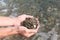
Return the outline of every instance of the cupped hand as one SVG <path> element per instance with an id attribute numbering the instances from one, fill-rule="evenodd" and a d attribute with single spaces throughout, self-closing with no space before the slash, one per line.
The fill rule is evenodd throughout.
<path id="1" fill-rule="evenodd" d="M 26 18 L 33 18 L 33 16 L 24 14 L 17 17 L 17 19 L 21 22 L 19 23 L 23 22 Z"/>
<path id="2" fill-rule="evenodd" d="M 36 34 L 40 25 L 39 25 L 39 22 L 38 19 L 36 17 L 37 23 L 38 25 L 36 29 L 29 29 L 23 26 L 21 26 L 21 22 L 23 22 L 26 18 L 35 18 L 33 16 L 30 16 L 30 15 L 25 15 L 25 14 L 21 15 L 17 17 L 17 24 L 15 26 L 18 27 L 17 31 L 18 30 L 18 33 L 26 37 L 31 37 L 32 35 Z M 18 25 L 17 25 L 18 24 Z"/>
<path id="3" fill-rule="evenodd" d="M 15 18 L 14 26 L 18 26 L 21 25 L 21 21 L 22 22 L 27 18 L 32 18 L 34 17 L 29 15 L 23 14 Z"/>
<path id="4" fill-rule="evenodd" d="M 38 19 L 36 17 L 37 23 L 38 25 L 36 29 L 29 29 L 23 26 L 20 26 L 19 29 L 18 33 L 26 37 L 30 37 L 35 34 L 36 34 L 40 26 L 39 23 Z"/>
<path id="5" fill-rule="evenodd" d="M 18 34 L 19 33 L 21 35 L 26 36 L 24 37 L 29 37 L 35 34 L 37 32 L 34 30 L 30 30 L 23 26 L 22 26 L 20 27 L 19 28 Z"/>

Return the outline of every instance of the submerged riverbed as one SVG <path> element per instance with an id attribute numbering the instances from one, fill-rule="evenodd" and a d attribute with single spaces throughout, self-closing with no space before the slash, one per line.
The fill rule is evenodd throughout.
<path id="1" fill-rule="evenodd" d="M 16 17 L 22 14 L 28 14 L 38 18 L 40 22 L 40 27 L 38 31 L 38 33 L 37 33 L 31 37 L 30 38 L 26 38 L 20 35 L 16 34 L 2 38 L 0 40 L 60 40 L 60 0 L 0 0 L 0 16 L 7 16 L 12 17 Z M 9 25 L 9 27 L 10 27 L 10 26 Z"/>

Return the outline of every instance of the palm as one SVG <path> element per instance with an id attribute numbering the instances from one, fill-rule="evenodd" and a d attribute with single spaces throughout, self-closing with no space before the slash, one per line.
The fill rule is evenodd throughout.
<path id="1" fill-rule="evenodd" d="M 37 27 L 37 29 L 29 29 L 23 26 L 21 26 L 21 22 L 22 22 L 27 18 L 33 18 L 33 16 L 23 14 L 23 15 L 18 16 L 17 19 L 16 26 L 18 26 L 18 29 L 17 29 L 19 34 L 20 34 L 26 37 L 29 37 L 35 34 L 35 32 L 36 34 L 39 27 L 39 25 Z M 37 19 L 38 24 L 39 24 L 39 23 Z M 20 25 L 18 25 L 18 24 L 19 24 Z"/>

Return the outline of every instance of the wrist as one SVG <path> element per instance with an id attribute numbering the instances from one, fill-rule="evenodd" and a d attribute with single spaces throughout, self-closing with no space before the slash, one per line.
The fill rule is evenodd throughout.
<path id="1" fill-rule="evenodd" d="M 16 27 L 12 27 L 14 28 L 11 28 L 12 33 L 14 34 L 18 34 L 18 31 Z"/>
<path id="2" fill-rule="evenodd" d="M 17 31 L 15 27 L 10 27 L 6 28 L 0 28 L 0 38 L 3 37 L 15 34 L 17 34 Z"/>
<path id="3" fill-rule="evenodd" d="M 17 17 L 12 19 L 14 20 L 13 24 L 15 27 L 16 27 L 20 25 L 20 23 Z"/>

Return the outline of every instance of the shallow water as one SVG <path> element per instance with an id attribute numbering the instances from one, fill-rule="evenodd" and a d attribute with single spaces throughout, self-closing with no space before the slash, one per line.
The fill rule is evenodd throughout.
<path id="1" fill-rule="evenodd" d="M 42 0 L 0 0 L 0 16 L 7 16 L 12 17 L 16 17 L 22 14 L 26 14 L 33 15 L 35 17 L 39 18 L 40 24 L 40 29 L 39 27 L 38 33 L 37 33 L 33 36 L 29 38 L 26 38 L 20 35 L 13 35 L 2 38 L 0 40 L 60 40 L 60 35 L 59 37 L 60 33 L 60 0 L 44 0 L 46 1 Z"/>

